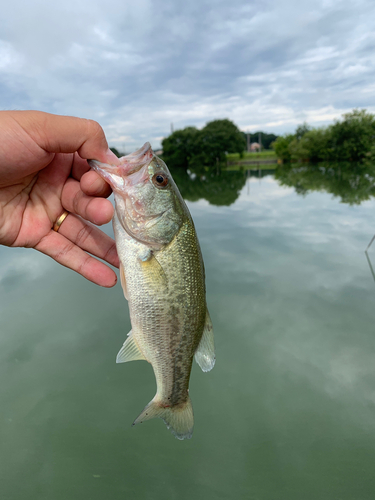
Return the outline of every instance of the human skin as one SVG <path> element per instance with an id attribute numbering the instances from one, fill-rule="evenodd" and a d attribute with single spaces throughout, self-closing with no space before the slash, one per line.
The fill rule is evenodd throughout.
<path id="1" fill-rule="evenodd" d="M 94 159 L 107 163 L 118 164 L 118 159 L 109 149 L 103 130 L 95 121 L 72 117 L 54 115 L 38 111 L 0 111 L 0 244 L 11 247 L 22 247 L 33 248 L 51 257 L 61 264 L 75 271 L 96 284 L 106 287 L 114 286 L 117 279 L 114 271 L 95 256 L 118 268 L 119 263 L 114 241 L 97 227 L 110 221 L 113 215 L 113 206 L 107 198 L 111 192 L 110 187 L 95 172 L 91 171 L 86 159 Z M 69 213 L 57 232 L 53 230 L 54 223 L 66 209 Z"/>

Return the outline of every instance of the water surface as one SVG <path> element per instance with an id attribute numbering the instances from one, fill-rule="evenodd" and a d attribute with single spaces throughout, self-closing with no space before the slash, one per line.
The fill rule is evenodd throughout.
<path id="1" fill-rule="evenodd" d="M 156 392 L 152 368 L 143 362 L 115 365 L 115 357 L 130 328 L 129 313 L 119 285 L 110 290 L 97 287 L 33 250 L 0 248 L 0 480 L 2 500 L 158 499 L 351 500 L 373 500 L 375 485 L 375 399 L 374 342 L 375 286 L 364 251 L 375 232 L 375 201 L 371 198 L 352 206 L 326 192 L 296 189 L 292 182 L 282 187 L 272 175 L 230 171 L 219 180 L 193 181 L 199 184 L 197 192 L 190 184 L 182 186 L 195 222 L 206 265 L 208 303 L 215 330 L 217 363 L 213 371 L 205 374 L 194 364 L 190 392 L 196 417 L 192 441 L 176 441 L 159 418 L 131 429 L 131 423 Z M 375 263 L 375 245 L 368 253 Z"/>

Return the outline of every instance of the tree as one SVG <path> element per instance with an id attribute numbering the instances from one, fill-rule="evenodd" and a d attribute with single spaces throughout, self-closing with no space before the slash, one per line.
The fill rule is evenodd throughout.
<path id="1" fill-rule="evenodd" d="M 319 128 L 315 129 L 307 129 L 301 136 L 301 131 L 299 132 L 300 138 L 299 140 L 297 131 L 296 136 L 289 145 L 289 150 L 292 160 L 308 160 L 311 162 L 318 162 L 329 157 L 330 153 L 330 142 L 331 136 L 330 129 Z"/>
<path id="2" fill-rule="evenodd" d="M 187 127 L 183 129 L 175 131 L 169 137 L 162 139 L 163 156 L 163 160 L 172 167 L 179 167 L 187 170 L 192 156 L 196 155 L 199 149 L 198 142 L 198 137 L 200 133 L 198 129 L 194 127 Z"/>
<path id="3" fill-rule="evenodd" d="M 350 160 L 357 161 L 365 157 L 375 145 L 375 116 L 363 110 L 356 109 L 351 112 L 343 115 L 343 121 L 337 121 L 330 127 L 331 137 L 331 150 L 330 159 L 337 160 Z"/>
<path id="4" fill-rule="evenodd" d="M 226 153 L 243 153 L 246 143 L 243 134 L 234 123 L 227 119 L 210 121 L 201 131 L 192 126 L 176 131 L 162 141 L 163 153 L 163 158 L 167 164 L 185 169 L 189 169 L 198 173 L 203 173 L 205 167 L 213 167 L 226 160 Z"/>
<path id="5" fill-rule="evenodd" d="M 214 165 L 218 162 L 222 162 L 226 160 L 226 153 L 238 153 L 242 154 L 246 145 L 243 135 L 236 125 L 228 119 L 210 121 L 201 131 L 200 138 L 200 146 L 201 158 L 204 162 L 204 164 L 210 166 Z"/>
<path id="6" fill-rule="evenodd" d="M 305 121 L 303 124 L 298 126 L 296 130 L 295 135 L 296 139 L 299 140 L 308 132 L 312 129 L 311 128 Z"/>
<path id="7" fill-rule="evenodd" d="M 288 135 L 280 136 L 273 142 L 272 146 L 278 158 L 282 159 L 282 160 L 287 162 L 291 160 L 291 153 L 289 149 L 289 146 L 291 143 L 295 138 L 296 137 L 292 134 L 286 134 Z"/>
<path id="8" fill-rule="evenodd" d="M 272 144 L 278 137 L 277 135 L 270 133 L 272 134 L 261 132 L 261 137 L 262 147 L 265 149 L 271 149 L 272 145 Z M 257 134 L 256 132 L 255 135 Z"/>

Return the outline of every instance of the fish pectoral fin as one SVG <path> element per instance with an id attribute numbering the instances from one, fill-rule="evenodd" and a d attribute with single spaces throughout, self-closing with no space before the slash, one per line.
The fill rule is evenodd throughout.
<path id="1" fill-rule="evenodd" d="M 213 328 L 211 320 L 207 309 L 206 311 L 206 318 L 205 325 L 202 337 L 197 349 L 195 353 L 195 359 L 201 369 L 205 372 L 210 371 L 214 367 L 216 358 L 215 359 L 214 341 Z"/>
<path id="2" fill-rule="evenodd" d="M 141 247 L 143 248 L 138 251 L 138 258 L 143 262 L 147 262 L 152 256 L 152 250 L 146 247 Z"/>
<path id="3" fill-rule="evenodd" d="M 161 287 L 165 289 L 168 287 L 168 280 L 164 270 L 162 266 L 156 257 L 152 252 L 147 260 L 142 260 L 142 265 L 143 269 L 151 278 L 150 282 L 150 286 L 155 286 L 159 288 Z"/>
<path id="4" fill-rule="evenodd" d="M 123 266 L 120 262 L 119 270 L 120 274 L 120 278 L 121 284 L 126 300 L 128 300 L 128 296 L 126 280 Z"/>
<path id="5" fill-rule="evenodd" d="M 146 359 L 139 348 L 135 340 L 131 330 L 128 335 L 128 337 L 117 355 L 116 359 L 116 363 L 122 363 L 130 361 L 141 360 L 146 360 Z"/>

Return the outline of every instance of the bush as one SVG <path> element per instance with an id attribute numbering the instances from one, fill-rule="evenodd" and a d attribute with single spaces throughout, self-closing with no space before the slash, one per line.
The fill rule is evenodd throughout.
<path id="1" fill-rule="evenodd" d="M 375 142 L 375 117 L 364 110 L 353 110 L 352 112 L 343 115 L 344 120 L 340 122 L 338 121 L 330 127 L 331 137 L 331 146 L 330 159 L 335 160 L 350 160 L 357 161 L 365 157 L 371 150 L 374 146 Z"/>
<path id="2" fill-rule="evenodd" d="M 291 153 L 289 149 L 289 146 L 291 143 L 295 138 L 295 136 L 291 134 L 290 134 L 283 136 L 279 136 L 272 144 L 272 146 L 278 158 L 282 159 L 282 160 L 287 162 L 291 160 Z"/>
<path id="3" fill-rule="evenodd" d="M 327 160 L 334 161 L 358 161 L 366 158 L 371 159 L 375 159 L 375 117 L 364 110 L 355 110 L 344 115 L 342 121 L 337 121 L 332 125 L 325 128 L 310 129 L 306 124 L 298 127 L 294 135 L 289 134 L 279 138 L 275 141 L 273 146 L 277 156 L 285 161 L 296 160 L 294 161 L 308 160 L 314 162 Z"/>
<path id="4" fill-rule="evenodd" d="M 295 139 L 291 142 L 289 147 L 292 160 L 308 160 L 312 162 L 316 162 L 329 157 L 330 151 L 330 137 L 331 135 L 329 129 L 319 128 L 307 131 L 299 140 Z"/>

